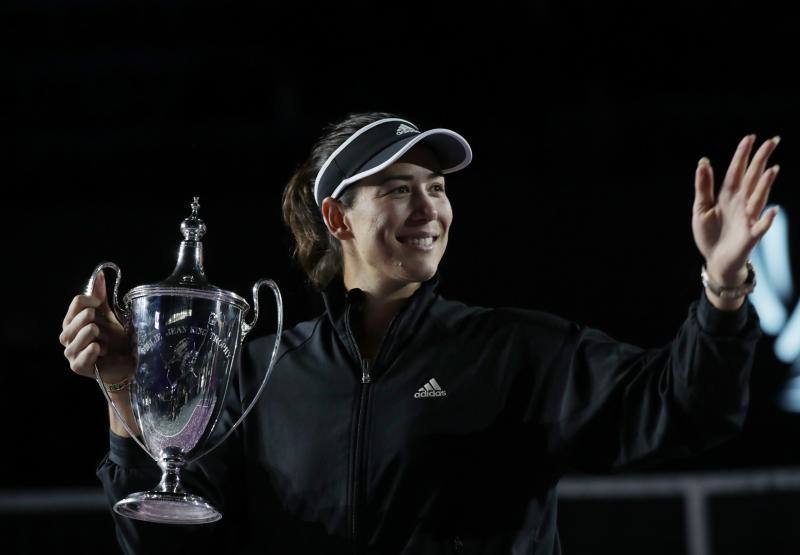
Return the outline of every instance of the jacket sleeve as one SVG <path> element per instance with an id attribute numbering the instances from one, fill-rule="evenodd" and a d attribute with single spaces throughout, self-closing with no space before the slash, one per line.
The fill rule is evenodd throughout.
<path id="1" fill-rule="evenodd" d="M 118 515 L 111 511 L 119 544 L 125 554 L 185 553 L 194 555 L 207 554 L 219 555 L 236 550 L 238 540 L 243 537 L 241 527 L 245 521 L 243 514 L 246 504 L 243 498 L 243 461 L 242 442 L 239 427 L 218 447 L 194 463 L 188 464 L 181 472 L 184 488 L 190 493 L 202 496 L 223 514 L 222 519 L 214 523 L 195 525 L 180 525 L 143 522 Z M 111 432 L 110 450 L 98 465 L 96 473 L 106 494 L 110 508 L 118 501 L 130 494 L 154 489 L 160 481 L 161 471 L 155 462 L 130 438 L 123 438 Z M 206 447 L 219 440 L 241 414 L 242 408 L 239 392 L 240 387 L 242 350 L 240 350 L 234 365 L 231 382 L 219 420 Z"/>
<path id="2" fill-rule="evenodd" d="M 647 349 L 615 340 L 602 331 L 551 315 L 546 316 L 527 339 L 528 367 L 516 387 L 527 392 L 520 404 L 522 427 L 527 430 L 537 430 L 538 452 L 543 453 L 558 476 L 568 469 L 593 472 L 615 471 L 627 467 L 695 454 L 718 444 L 740 431 L 746 416 L 749 398 L 749 379 L 758 339 L 762 336 L 758 315 L 748 297 L 736 311 L 723 311 L 713 307 L 703 289 L 700 299 L 692 302 L 686 319 L 671 342 L 660 348 Z"/>

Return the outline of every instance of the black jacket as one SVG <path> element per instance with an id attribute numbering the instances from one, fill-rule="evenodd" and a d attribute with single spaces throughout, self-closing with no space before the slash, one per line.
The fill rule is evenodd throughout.
<path id="1" fill-rule="evenodd" d="M 223 519 L 212 525 L 180 526 L 144 523 L 115 516 L 118 538 L 127 553 L 386 553 L 421 554 L 472 553 L 559 554 L 554 486 L 566 470 L 607 471 L 699 452 L 731 436 L 742 427 L 748 404 L 748 382 L 760 329 L 758 315 L 748 299 L 739 310 L 727 312 L 713 308 L 702 290 L 671 343 L 648 350 L 615 340 L 603 332 L 542 311 L 468 306 L 439 295 L 439 273 L 420 287 L 390 325 L 374 364 L 364 364 L 351 331 L 364 293 L 357 289 L 346 292 L 339 278 L 323 292 L 327 313 L 284 332 L 277 363 L 261 399 L 240 428 L 222 446 L 185 471 L 186 486 L 221 508 Z M 157 485 L 158 467 L 130 440 L 111 435 L 111 449 L 96 471 L 111 502 Z M 275 338 L 273 334 L 246 342 L 219 429 L 226 429 L 252 397 L 265 371 Z"/>

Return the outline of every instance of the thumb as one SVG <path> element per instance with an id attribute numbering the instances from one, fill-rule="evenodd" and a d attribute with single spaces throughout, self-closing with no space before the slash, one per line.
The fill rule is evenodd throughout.
<path id="1" fill-rule="evenodd" d="M 770 228 L 778 212 L 778 207 L 776 206 L 764 211 L 761 218 L 751 227 L 751 232 L 758 242 L 767 232 Z"/>
<path id="2" fill-rule="evenodd" d="M 713 170 L 708 159 L 703 156 L 698 163 L 695 178 L 695 190 L 694 211 L 699 214 L 703 214 L 713 207 L 715 203 L 714 193 Z"/>
<path id="3" fill-rule="evenodd" d="M 105 277 L 102 269 L 97 274 L 94 281 L 91 296 L 96 298 L 107 304 L 107 297 Z"/>

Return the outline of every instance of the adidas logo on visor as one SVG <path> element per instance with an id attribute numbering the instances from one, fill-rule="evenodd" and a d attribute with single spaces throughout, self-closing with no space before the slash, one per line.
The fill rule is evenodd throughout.
<path id="1" fill-rule="evenodd" d="M 396 135 L 402 135 L 408 133 L 417 133 L 417 130 L 405 124 L 402 124 L 397 127 Z"/>
<path id="2" fill-rule="evenodd" d="M 418 391 L 414 394 L 414 398 L 447 397 L 447 392 L 440 387 L 435 378 L 431 378 L 423 387 L 420 387 Z"/>

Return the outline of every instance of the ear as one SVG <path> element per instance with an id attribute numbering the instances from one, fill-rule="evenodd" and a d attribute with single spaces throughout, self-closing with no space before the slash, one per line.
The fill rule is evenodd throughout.
<path id="1" fill-rule="evenodd" d="M 351 238 L 353 236 L 345 217 L 344 208 L 340 201 L 331 197 L 327 197 L 323 200 L 322 207 L 322 213 L 323 219 L 330 233 L 340 240 Z"/>

